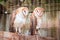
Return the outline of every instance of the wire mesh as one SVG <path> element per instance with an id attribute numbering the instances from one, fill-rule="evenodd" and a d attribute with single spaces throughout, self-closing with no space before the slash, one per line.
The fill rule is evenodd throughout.
<path id="1" fill-rule="evenodd" d="M 43 28 L 42 28 L 42 30 L 46 30 L 47 32 L 46 33 L 48 34 L 43 36 L 47 36 L 48 37 L 49 36 L 49 37 L 53 37 L 56 38 L 57 40 L 60 40 L 59 36 L 60 37 L 60 35 L 59 35 L 59 30 L 60 30 L 59 27 L 60 26 L 60 8 L 59 8 L 60 7 L 60 1 L 59 0 L 7 0 L 6 2 L 3 2 L 3 4 L 2 4 L 6 8 L 6 10 L 8 13 L 10 13 L 10 14 L 5 15 L 5 9 L 3 8 L 1 10 L 3 9 L 3 11 L 4 13 L 3 13 L 4 15 L 3 16 L 1 16 L 1 20 L 0 20 L 1 28 L 3 26 L 3 28 L 2 29 L 0 28 L 1 30 L 4 29 L 4 27 L 7 27 L 7 24 L 9 26 L 9 23 L 7 23 L 9 20 L 8 19 L 9 17 L 8 16 L 10 16 L 11 13 L 12 13 L 12 11 L 20 7 L 25 6 L 29 8 L 29 12 L 33 12 L 34 9 L 39 6 L 39 7 L 43 7 L 45 9 L 45 14 L 43 16 L 42 20 L 43 20 L 42 23 L 46 24 L 44 26 L 42 25 Z M 5 22 L 5 20 L 8 20 Z M 41 33 L 44 33 L 44 32 L 41 32 Z M 1 15 L 1 13 L 0 14 Z M 7 15 L 9 15 L 7 16 Z M 52 30 L 54 30 L 52 31 Z M 5 16 L 4 15 L 5 15 Z M 5 17 L 6 17 L 6 18 Z M 3 21 L 4 21 L 4 22 Z M 3 25 L 4 25 L 4 26 Z M 47 30 L 46 29 L 47 29 Z M 43 34 L 42 35 L 43 35 Z"/>

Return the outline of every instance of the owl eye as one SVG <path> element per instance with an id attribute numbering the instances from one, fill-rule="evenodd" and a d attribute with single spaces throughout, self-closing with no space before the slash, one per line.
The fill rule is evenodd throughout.
<path id="1" fill-rule="evenodd" d="M 21 13 L 25 14 L 27 12 L 25 10 Z"/>
<path id="2" fill-rule="evenodd" d="M 25 9 L 23 12 L 24 13 L 26 13 Z"/>
<path id="3" fill-rule="evenodd" d="M 37 12 L 35 13 L 39 13 L 38 9 L 34 10 Z"/>
<path id="4" fill-rule="evenodd" d="M 38 10 L 37 11 L 38 13 Z"/>

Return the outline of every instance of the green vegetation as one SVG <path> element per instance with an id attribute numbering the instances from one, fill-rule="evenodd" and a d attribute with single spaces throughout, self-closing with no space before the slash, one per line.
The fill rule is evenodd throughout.
<path id="1" fill-rule="evenodd" d="M 0 0 L 1 3 L 3 0 Z"/>

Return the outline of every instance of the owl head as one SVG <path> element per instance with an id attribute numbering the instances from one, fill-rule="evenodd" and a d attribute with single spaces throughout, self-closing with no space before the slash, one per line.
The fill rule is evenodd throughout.
<path id="1" fill-rule="evenodd" d="M 33 12 L 36 17 L 41 17 L 43 15 L 44 11 L 44 9 L 40 7 L 36 7 L 38 8 L 35 8 Z"/>
<path id="2" fill-rule="evenodd" d="M 21 7 L 16 10 L 17 14 L 19 13 L 23 15 L 23 16 L 27 16 L 29 13 L 29 11 L 27 7 Z"/>

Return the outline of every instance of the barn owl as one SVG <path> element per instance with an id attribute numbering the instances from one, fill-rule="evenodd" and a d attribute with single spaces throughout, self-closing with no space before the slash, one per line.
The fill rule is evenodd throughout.
<path id="1" fill-rule="evenodd" d="M 13 12 L 12 18 L 13 26 L 14 27 L 16 32 L 21 33 L 23 28 L 24 31 L 24 28 L 30 28 L 26 26 L 30 24 L 29 23 L 28 20 L 27 22 L 28 18 L 29 11 L 27 7 L 21 7 L 17 9 Z"/>
<path id="2" fill-rule="evenodd" d="M 36 30 L 39 30 L 41 28 L 42 20 L 41 20 L 44 13 L 44 9 L 40 7 L 38 7 L 34 9 L 33 13 L 37 20 Z M 41 34 L 39 31 L 38 32 Z"/>
<path id="3" fill-rule="evenodd" d="M 40 7 L 36 7 L 38 8 L 35 8 L 33 12 L 35 16 L 37 19 L 37 28 L 36 26 L 37 29 L 40 28 L 41 20 L 42 17 L 44 12 L 44 9 Z"/>

